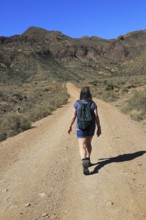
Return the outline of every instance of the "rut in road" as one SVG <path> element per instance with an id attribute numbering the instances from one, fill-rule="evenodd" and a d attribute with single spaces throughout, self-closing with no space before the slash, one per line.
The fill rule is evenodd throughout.
<path id="1" fill-rule="evenodd" d="M 0 143 L 0 220 L 19 220 L 23 219 L 27 220 L 42 219 L 47 218 L 51 219 L 72 220 L 106 220 L 104 219 L 113 220 L 146 220 L 146 207 L 145 203 L 146 199 L 146 141 L 144 128 L 140 125 L 119 112 L 116 108 L 102 101 L 94 99 L 98 106 L 99 113 L 102 129 L 102 135 L 98 138 L 94 135 L 93 144 L 93 150 L 91 159 L 94 164 L 90 169 L 90 175 L 85 177 L 82 173 L 82 168 L 78 148 L 78 144 L 75 133 L 75 126 L 71 135 L 66 134 L 69 125 L 73 103 L 79 97 L 79 90 L 72 84 L 68 82 L 67 87 L 71 97 L 68 104 L 57 110 L 50 116 L 33 124 L 34 128 Z"/>

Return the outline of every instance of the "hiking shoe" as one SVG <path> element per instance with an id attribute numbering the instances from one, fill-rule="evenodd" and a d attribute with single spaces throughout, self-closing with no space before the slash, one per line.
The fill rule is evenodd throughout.
<path id="1" fill-rule="evenodd" d="M 88 165 L 88 167 L 94 166 L 93 165 L 89 160 Z"/>
<path id="2" fill-rule="evenodd" d="M 88 167 L 91 167 L 93 165 L 90 161 L 90 158 L 86 158 L 88 162 Z"/>
<path id="3" fill-rule="evenodd" d="M 88 175 L 89 173 L 89 168 L 88 170 L 89 164 L 89 160 L 84 160 L 82 161 L 83 171 L 84 175 Z"/>

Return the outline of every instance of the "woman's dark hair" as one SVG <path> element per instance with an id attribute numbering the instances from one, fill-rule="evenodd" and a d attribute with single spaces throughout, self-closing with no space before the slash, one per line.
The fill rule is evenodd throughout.
<path id="1" fill-rule="evenodd" d="M 84 87 L 81 89 L 80 96 L 80 100 L 92 100 L 92 95 L 91 95 L 89 87 Z"/>

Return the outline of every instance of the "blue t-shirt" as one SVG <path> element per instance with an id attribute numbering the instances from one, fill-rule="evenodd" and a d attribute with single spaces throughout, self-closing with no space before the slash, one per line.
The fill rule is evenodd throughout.
<path id="1" fill-rule="evenodd" d="M 81 103 L 87 104 L 88 103 L 92 103 L 90 106 L 91 110 L 94 111 L 97 107 L 96 103 L 94 101 L 80 100 L 81 101 L 83 102 Z M 81 106 L 79 102 L 77 100 L 74 104 L 74 107 L 77 111 L 78 113 L 78 110 Z M 79 129 L 78 127 L 78 123 L 76 121 L 76 128 Z M 95 123 L 94 121 L 93 128 L 95 128 Z"/>

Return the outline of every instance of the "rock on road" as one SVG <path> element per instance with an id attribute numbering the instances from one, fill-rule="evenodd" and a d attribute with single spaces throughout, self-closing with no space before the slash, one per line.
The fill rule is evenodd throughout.
<path id="1" fill-rule="evenodd" d="M 90 175 L 86 176 L 82 175 L 82 168 L 79 154 L 77 138 L 75 132 L 75 127 L 70 135 L 66 134 L 70 121 L 73 103 L 79 97 L 79 90 L 72 84 L 68 82 L 67 86 L 70 97 L 68 104 L 57 110 L 51 115 L 33 124 L 33 129 L 24 132 L 18 135 L 0 143 L 0 220 L 34 220 L 49 219 L 74 220 L 146 220 L 146 131 L 141 125 L 133 121 L 121 113 L 113 106 L 100 100 L 93 99 L 97 103 L 102 129 L 102 135 L 99 137 L 94 136 L 93 141 L 93 150 L 91 159 L 94 166 L 90 167 Z"/>

